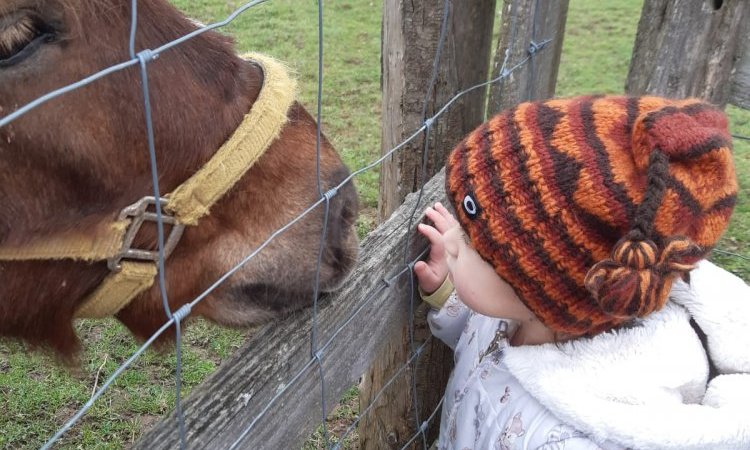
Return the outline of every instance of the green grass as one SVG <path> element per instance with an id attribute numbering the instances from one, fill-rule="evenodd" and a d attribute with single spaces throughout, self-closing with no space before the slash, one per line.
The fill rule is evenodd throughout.
<path id="1" fill-rule="evenodd" d="M 326 449 L 326 436 L 330 445 L 338 444 L 343 436 L 342 447 L 346 449 L 357 448 L 358 436 L 356 428 L 353 429 L 351 433 L 345 436 L 344 435 L 359 413 L 359 392 L 357 387 L 351 387 L 344 395 L 335 409 L 328 417 L 326 421 L 326 434 L 324 435 L 322 426 L 319 426 L 307 442 L 303 444 L 302 450 Z"/>
<path id="2" fill-rule="evenodd" d="M 323 130 L 343 157 L 349 167 L 358 168 L 368 164 L 380 150 L 380 19 L 382 8 L 381 1 L 349 0 L 327 1 L 324 8 L 324 51 Z M 301 87 L 301 100 L 311 113 L 316 111 L 318 59 L 317 3 L 313 1 L 282 0 L 270 2 L 254 8 L 225 29 L 235 37 L 239 51 L 255 51 L 267 53 L 288 63 L 297 74 Z M 207 23 L 223 18 L 243 2 L 237 1 L 211 1 L 173 0 L 174 4 L 191 16 Z M 366 215 L 370 215 L 377 206 L 379 172 L 377 168 L 364 174 L 356 180 Z"/>
<path id="3" fill-rule="evenodd" d="M 80 370 L 73 373 L 60 368 L 45 355 L 30 354 L 21 344 L 2 342 L 0 348 L 0 448 L 37 448 L 87 401 L 95 384 L 99 384 L 136 350 L 136 344 L 122 327 L 113 321 L 83 321 L 78 327 L 86 345 Z M 338 0 L 325 2 L 325 73 L 323 126 L 326 133 L 351 168 L 356 169 L 375 159 L 380 153 L 380 33 L 381 0 Z M 558 96 L 591 93 L 622 93 L 642 0 L 571 0 L 558 84 Z M 75 428 L 68 433 L 58 448 L 125 448 L 149 426 L 174 407 L 174 352 L 147 352 L 114 385 Z M 301 86 L 302 102 L 313 112 L 315 108 L 317 61 L 317 9 L 314 1 L 275 0 L 248 12 L 227 30 L 236 37 L 239 49 L 265 52 L 286 61 L 297 71 Z M 184 393 L 200 382 L 244 340 L 244 333 L 220 328 L 199 320 L 191 323 L 184 338 Z M 737 140 L 734 148 L 741 187 L 739 202 L 729 230 L 719 247 L 730 252 L 750 256 L 750 142 Z M 192 16 L 207 23 L 222 18 L 243 2 L 212 0 L 173 0 L 176 5 Z M 371 228 L 377 204 L 378 174 L 376 169 L 356 179 L 365 212 L 358 226 L 361 235 Z M 328 434 L 333 442 L 341 435 L 358 411 L 357 389 L 351 389 L 328 420 Z M 750 137 L 750 112 L 729 107 L 732 133 Z M 714 260 L 746 279 L 750 279 L 750 263 L 738 257 L 716 254 Z M 320 428 L 303 447 L 307 450 L 324 447 Z M 344 448 L 356 448 L 356 434 L 348 437 Z"/>
<path id="4" fill-rule="evenodd" d="M 623 92 L 641 8 L 642 0 L 619 1 L 573 0 L 570 2 L 556 91 L 558 96 L 568 96 L 595 93 L 606 93 L 619 94 Z"/>
<path id="5" fill-rule="evenodd" d="M 750 141 L 734 139 L 734 151 L 735 161 L 740 187 L 737 204 L 727 232 L 719 243 L 712 259 L 713 261 L 740 276 L 746 281 L 750 280 L 750 256 Z M 733 134 L 741 136 L 750 137 L 750 111 L 730 106 L 727 110 L 730 121 L 730 128 Z"/>
<path id="6" fill-rule="evenodd" d="M 100 321 L 86 320 L 79 323 L 77 328 L 86 345 L 79 369 L 70 371 L 58 367 L 53 359 L 43 354 L 28 353 L 21 344 L 4 342 L 0 344 L 0 421 L 0 448 L 38 448 L 48 438 L 89 399 L 95 386 L 99 386 L 128 358 L 136 351 L 137 345 L 123 327 L 113 320 Z M 170 411 L 174 405 L 174 352 L 164 354 L 152 351 L 146 353 L 132 365 L 94 405 L 78 426 L 68 433 L 58 448 L 120 448 L 134 441 L 146 427 Z M 230 355 L 242 343 L 242 332 L 221 329 L 197 319 L 188 329 L 183 342 L 184 392 L 199 383 L 217 367 L 221 360 Z"/>

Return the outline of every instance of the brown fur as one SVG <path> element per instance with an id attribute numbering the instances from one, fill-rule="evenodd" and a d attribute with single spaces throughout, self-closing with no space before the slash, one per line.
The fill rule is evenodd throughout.
<path id="1" fill-rule="evenodd" d="M 139 71 L 132 67 L 44 105 L 0 130 L 0 245 L 23 242 L 74 227 L 93 228 L 114 219 L 123 207 L 152 192 Z M 170 306 L 175 309 L 189 301 L 318 198 L 315 174 L 315 122 L 299 104 L 292 107 L 289 124 L 263 157 L 197 227 L 189 228 L 166 266 Z M 208 32 L 164 54 L 148 66 L 161 193 L 169 192 L 207 161 L 235 129 L 256 98 L 262 82 L 261 69 L 236 57 L 228 37 Z M 50 91 L 128 58 L 130 0 L 4 0 L 0 9 L 0 52 L 14 51 L 24 40 L 30 23 L 54 29 L 54 37 L 17 65 L 0 68 L 0 117 Z M 321 207 L 285 233 L 196 308 L 195 313 L 227 325 L 250 325 L 311 302 L 322 217 Z M 69 356 L 80 347 L 71 324 L 75 310 L 107 273 L 105 263 L 87 264 L 68 261 L 4 262 L 0 263 L 0 336 L 19 338 Z M 328 239 L 321 275 L 322 290 L 335 289 L 352 267 L 357 253 L 353 226 L 357 208 L 355 192 L 350 182 L 332 202 Z M 154 48 L 194 30 L 194 26 L 164 0 L 140 0 L 137 49 Z M 117 317 L 140 339 L 150 335 L 166 320 L 156 286 L 120 312 Z M 321 173 L 325 190 L 337 184 L 349 174 L 328 141 L 321 148 Z M 149 228 L 139 239 L 141 244 L 153 245 L 155 232 Z"/>

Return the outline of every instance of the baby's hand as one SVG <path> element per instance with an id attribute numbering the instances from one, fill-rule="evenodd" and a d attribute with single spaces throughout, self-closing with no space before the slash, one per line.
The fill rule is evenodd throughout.
<path id="1" fill-rule="evenodd" d="M 448 263 L 446 257 L 446 233 L 451 235 L 456 233 L 447 233 L 451 230 L 458 229 L 460 232 L 460 224 L 442 204 L 436 203 L 434 207 L 427 208 L 425 214 L 433 223 L 435 227 L 425 224 L 418 224 L 418 230 L 430 241 L 431 247 L 429 256 L 426 262 L 420 261 L 415 264 L 414 271 L 421 289 L 429 295 L 441 286 L 448 274 Z"/>

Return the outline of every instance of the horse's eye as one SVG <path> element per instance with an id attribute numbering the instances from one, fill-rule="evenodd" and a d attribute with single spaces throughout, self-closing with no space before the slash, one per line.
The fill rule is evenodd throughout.
<path id="1" fill-rule="evenodd" d="M 477 216 L 479 212 L 479 208 L 476 201 L 471 194 L 467 194 L 463 200 L 463 208 L 468 217 L 473 219 Z"/>
<path id="2" fill-rule="evenodd" d="M 24 58 L 30 55 L 42 44 L 50 41 L 54 39 L 54 34 L 51 28 L 41 20 L 33 16 L 24 15 L 11 21 L 12 18 L 0 18 L 0 68 L 12 65 L 19 62 Z"/>

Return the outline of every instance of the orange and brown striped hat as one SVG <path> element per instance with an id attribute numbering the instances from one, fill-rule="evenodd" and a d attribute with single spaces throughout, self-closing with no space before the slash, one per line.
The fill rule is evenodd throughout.
<path id="1" fill-rule="evenodd" d="M 685 277 L 699 259 L 704 258 L 725 230 L 736 201 L 737 187 L 726 117 L 721 110 L 695 99 L 675 100 L 653 97 L 625 97 L 603 96 L 552 100 L 538 103 L 523 103 L 490 119 L 465 138 L 451 153 L 446 164 L 446 189 L 460 221 L 479 254 L 488 261 L 537 317 L 553 330 L 575 336 L 588 335 L 611 329 L 633 318 L 642 317 L 663 307 L 675 277 Z"/>

